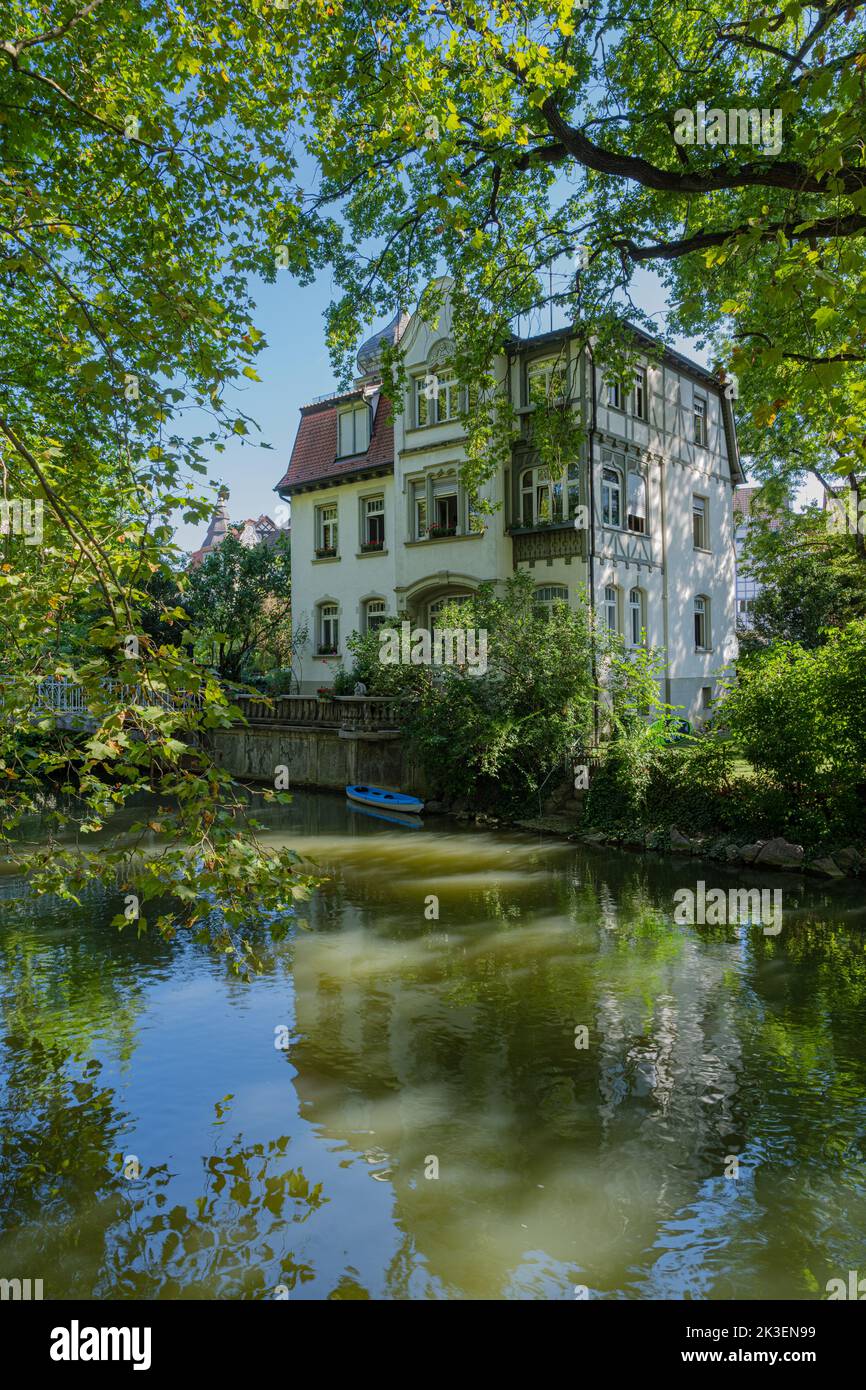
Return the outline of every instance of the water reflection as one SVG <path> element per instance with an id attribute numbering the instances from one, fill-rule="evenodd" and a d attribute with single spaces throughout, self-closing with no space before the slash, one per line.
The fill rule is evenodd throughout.
<path id="1" fill-rule="evenodd" d="M 758 927 L 674 926 L 673 893 L 698 877 L 727 886 L 726 870 L 693 862 L 642 858 L 431 822 L 418 832 L 349 816 L 335 798 L 308 796 L 268 814 L 273 832 L 325 867 L 330 879 L 306 910 L 307 923 L 272 952 L 265 977 L 248 986 L 229 978 L 203 948 L 107 932 L 116 904 L 63 922 L 44 907 L 3 931 L 3 1068 L 20 1100 L 4 1108 L 3 1143 L 17 1145 L 12 1178 L 0 1186 L 12 1223 L 0 1241 L 0 1275 L 41 1273 L 22 1266 L 42 1209 L 23 1200 L 27 1166 L 41 1165 L 40 1203 L 66 1156 L 81 1178 L 63 1188 L 75 1254 L 40 1248 L 61 1263 L 51 1286 L 99 1296 L 268 1296 L 281 1283 L 296 1297 L 573 1297 L 576 1284 L 604 1297 L 810 1298 L 862 1260 L 866 1180 L 863 905 L 858 893 L 785 880 L 785 930 L 771 939 Z M 53 1082 L 49 1112 L 34 1126 L 16 1056 L 34 1034 L 104 1064 L 113 1089 L 84 1073 L 75 1084 L 95 1087 L 86 1104 Z M 231 1142 L 213 1152 L 210 1105 L 216 1095 L 232 1092 Z M 112 1154 L 148 1153 L 146 1188 L 133 1199 Z M 274 1029 L 285 1024 L 286 1047 L 274 1049 Z M 438 920 L 424 915 L 431 894 L 438 898 Z"/>

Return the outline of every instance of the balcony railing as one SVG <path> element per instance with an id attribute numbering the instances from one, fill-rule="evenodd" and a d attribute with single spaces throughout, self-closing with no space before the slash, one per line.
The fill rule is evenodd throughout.
<path id="1" fill-rule="evenodd" d="M 522 562 L 571 557 L 586 558 L 586 531 L 575 527 L 572 521 L 528 528 L 511 527 L 509 531 L 513 544 L 513 562 L 515 567 Z"/>
<path id="2" fill-rule="evenodd" d="M 356 696 L 327 696 L 279 695 L 267 699 L 261 696 L 237 695 L 234 700 L 251 725 L 272 727 L 290 725 L 311 726 L 362 732 L 392 731 L 400 728 L 406 709 L 406 701 L 398 697 Z"/>

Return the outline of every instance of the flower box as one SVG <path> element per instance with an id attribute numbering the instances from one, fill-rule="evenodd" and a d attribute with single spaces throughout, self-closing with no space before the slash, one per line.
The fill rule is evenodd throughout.
<path id="1" fill-rule="evenodd" d="M 317 558 L 335 558 L 337 554 L 336 548 L 323 547 L 321 548 L 316 548 L 315 553 Z"/>
<path id="2" fill-rule="evenodd" d="M 381 540 L 372 541 L 362 542 L 360 546 L 360 552 L 365 553 L 379 551 L 383 549 L 384 542 Z"/>
<path id="3" fill-rule="evenodd" d="M 431 524 L 428 528 L 427 534 L 429 539 L 454 536 L 458 533 L 456 526 L 443 526 L 435 524 Z"/>

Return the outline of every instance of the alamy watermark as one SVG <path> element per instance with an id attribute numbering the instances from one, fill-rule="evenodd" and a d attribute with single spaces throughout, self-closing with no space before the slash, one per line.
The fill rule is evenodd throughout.
<path id="1" fill-rule="evenodd" d="M 674 114 L 674 140 L 679 145 L 752 145 L 771 155 L 778 155 L 782 148 L 782 109 L 756 108 L 731 108 L 726 111 L 715 107 L 708 108 L 705 102 L 699 100 L 695 109 L 679 107 Z"/>
<path id="2" fill-rule="evenodd" d="M 828 530 L 835 535 L 844 533 L 866 535 L 866 494 L 862 495 L 852 489 L 848 489 L 833 497 L 828 496 L 825 516 Z"/>
<path id="3" fill-rule="evenodd" d="M 782 931 L 782 890 L 733 888 L 726 891 L 720 887 L 707 890 L 705 881 L 698 881 L 695 889 L 685 888 L 677 890 L 674 895 L 675 907 L 673 919 L 677 925 L 757 924 L 763 926 L 764 935 L 775 936 Z"/>
<path id="4" fill-rule="evenodd" d="M 454 665 L 467 668 L 472 674 L 483 675 L 487 670 L 487 629 L 457 628 L 435 628 L 431 631 L 425 628 L 412 628 L 410 621 L 403 621 L 400 629 L 384 627 L 379 630 L 379 662 L 386 665 Z"/>
<path id="5" fill-rule="evenodd" d="M 0 1278 L 0 1302 L 9 1300 L 18 1301 L 43 1300 L 43 1279 Z"/>
<path id="6" fill-rule="evenodd" d="M 8 499 L 0 499 L 0 535 L 22 536 L 26 545 L 41 545 L 43 537 L 43 516 L 44 504 L 42 498 Z"/>

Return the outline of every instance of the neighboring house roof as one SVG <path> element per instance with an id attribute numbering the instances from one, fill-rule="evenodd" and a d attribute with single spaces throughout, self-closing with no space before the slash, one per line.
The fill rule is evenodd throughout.
<path id="1" fill-rule="evenodd" d="M 274 545 L 280 530 L 269 516 L 262 514 L 257 520 L 250 518 L 244 520 L 240 525 L 232 526 L 228 519 L 228 511 L 225 500 L 221 497 L 215 509 L 205 538 L 201 547 L 191 553 L 190 566 L 196 568 L 221 545 L 227 535 L 233 535 L 245 546 L 251 548 L 258 544 Z"/>
<path id="2" fill-rule="evenodd" d="M 285 494 L 331 483 L 359 474 L 394 470 L 394 441 L 391 402 L 377 391 L 372 399 L 373 416 L 369 446 L 364 453 L 346 458 L 337 459 L 337 424 L 338 408 L 351 400 L 364 400 L 364 391 L 357 389 L 301 408 L 301 418 L 287 472 L 275 488 L 278 493 Z"/>
<path id="3" fill-rule="evenodd" d="M 752 501 L 758 489 L 754 487 L 744 487 L 735 489 L 733 495 L 734 511 L 745 518 L 751 517 L 752 512 Z"/>

